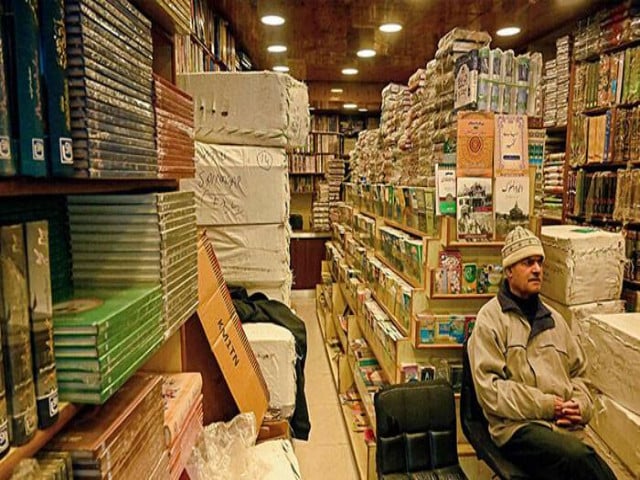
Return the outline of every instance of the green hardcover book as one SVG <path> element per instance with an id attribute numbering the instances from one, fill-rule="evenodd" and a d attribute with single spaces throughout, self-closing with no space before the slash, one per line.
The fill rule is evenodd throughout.
<path id="1" fill-rule="evenodd" d="M 41 10 L 41 32 L 43 84 L 43 91 L 46 102 L 46 116 L 48 129 L 47 142 L 47 156 L 50 166 L 50 173 L 54 176 L 70 176 L 74 174 L 72 141 L 71 134 L 71 121 L 69 104 L 68 83 L 66 75 L 67 64 L 66 41 L 66 31 L 64 19 L 64 0 L 48 0 L 40 2 Z"/>
<path id="2" fill-rule="evenodd" d="M 58 390 L 56 376 L 53 342 L 53 324 L 52 319 L 53 313 L 50 271 L 48 225 L 47 221 L 38 221 L 25 223 L 25 239 L 27 250 L 27 256 L 31 337 L 32 343 L 34 376 L 38 415 L 38 428 L 46 428 L 54 423 L 58 417 Z"/>
<path id="3" fill-rule="evenodd" d="M 22 225 L 0 226 L 0 287 L 2 302 L 0 306 L 0 323 L 2 334 L 2 348 L 4 355 L 6 390 L 8 403 L 10 440 L 12 445 L 21 445 L 33 438 L 37 425 L 37 416 L 35 392 L 33 379 L 28 291 L 27 282 L 27 265 Z"/>
<path id="4" fill-rule="evenodd" d="M 38 2 L 31 0 L 9 0 L 9 9 L 7 17 L 11 33 L 7 37 L 11 42 L 10 47 L 7 51 L 14 55 L 9 63 L 12 74 L 8 77 L 13 80 L 10 84 L 9 91 L 17 93 L 13 97 L 12 111 L 18 112 L 13 125 L 17 127 L 14 132 L 18 137 L 18 146 L 19 172 L 23 175 L 42 177 L 47 175 L 47 170 L 44 139 L 44 123 L 43 104 L 41 94 L 39 47 L 39 29 Z"/>
<path id="5" fill-rule="evenodd" d="M 146 304 L 148 297 L 155 295 L 161 289 L 158 284 L 138 285 L 119 290 L 107 289 L 79 290 L 73 300 L 59 304 L 54 305 L 54 336 L 62 333 L 77 334 L 99 334 L 112 328 L 116 328 L 128 320 L 135 321 L 135 313 L 140 306 Z"/>
<path id="6" fill-rule="evenodd" d="M 16 160 L 14 154 L 14 149 L 12 148 L 11 131 L 11 119 L 9 107 L 9 103 L 7 79 L 7 65 L 5 61 L 6 56 L 5 53 L 6 43 L 3 38 L 5 31 L 4 24 L 0 20 L 0 176 L 11 176 L 16 174 Z M 4 14 L 3 7 L 0 5 L 0 19 Z"/>

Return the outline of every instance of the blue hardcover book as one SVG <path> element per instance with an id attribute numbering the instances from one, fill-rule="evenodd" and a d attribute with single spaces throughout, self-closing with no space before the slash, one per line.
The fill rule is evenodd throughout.
<path id="1" fill-rule="evenodd" d="M 47 167 L 45 157 L 43 102 L 42 104 L 39 59 L 39 31 L 38 2 L 31 0 L 9 0 L 7 4 L 9 9 L 6 16 L 9 32 L 7 39 L 11 42 L 7 53 L 13 55 L 10 62 L 12 83 L 9 91 L 15 93 L 12 97 L 12 111 L 16 112 L 14 121 L 15 133 L 18 138 L 17 142 L 19 173 L 25 175 L 42 177 L 47 175 Z"/>
<path id="2" fill-rule="evenodd" d="M 49 170 L 52 176 L 73 176 L 74 172 L 68 85 L 66 74 L 67 63 L 66 44 L 66 31 L 64 17 L 64 0 L 48 0 L 41 2 L 41 30 L 43 95 L 46 102 L 46 119 L 48 134 L 46 138 L 46 153 L 49 163 Z"/>
<path id="3" fill-rule="evenodd" d="M 1 21 L 0 23 L 0 176 L 11 176 L 16 174 L 16 162 L 11 142 L 11 120 L 9 106 L 8 88 L 7 86 L 6 55 L 5 53 L 6 43 L 3 38 L 5 31 Z M 0 17 L 5 13 L 0 5 Z"/>

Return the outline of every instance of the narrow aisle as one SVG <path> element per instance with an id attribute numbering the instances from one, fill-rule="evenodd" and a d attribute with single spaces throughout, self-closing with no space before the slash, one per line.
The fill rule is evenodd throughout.
<path id="1" fill-rule="evenodd" d="M 330 368 L 316 315 L 315 298 L 302 298 L 293 294 L 292 299 L 292 307 L 305 323 L 307 330 L 307 340 L 308 348 L 305 369 L 305 389 L 311 424 L 311 433 L 308 441 L 295 441 L 295 451 L 299 461 L 303 480 L 358 480 L 358 476 L 341 411 L 337 392 L 331 374 Z"/>

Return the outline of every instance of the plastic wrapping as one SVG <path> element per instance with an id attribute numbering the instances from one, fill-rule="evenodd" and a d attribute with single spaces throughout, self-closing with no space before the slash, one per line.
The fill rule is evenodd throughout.
<path id="1" fill-rule="evenodd" d="M 264 478 L 267 472 L 267 466 L 255 460 L 252 452 L 257 436 L 256 418 L 252 411 L 238 415 L 228 422 L 219 422 L 207 425 L 193 450 L 186 469 L 191 480 L 225 480 L 229 479 L 242 480 L 251 480 Z"/>

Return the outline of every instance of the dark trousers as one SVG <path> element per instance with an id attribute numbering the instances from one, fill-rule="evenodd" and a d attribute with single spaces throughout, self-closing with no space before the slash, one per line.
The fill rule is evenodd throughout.
<path id="1" fill-rule="evenodd" d="M 530 424 L 519 429 L 501 449 L 503 455 L 535 479 L 553 480 L 616 480 L 615 475 L 601 457 L 589 446 L 570 435 L 554 431 L 544 426 L 536 424 Z"/>

